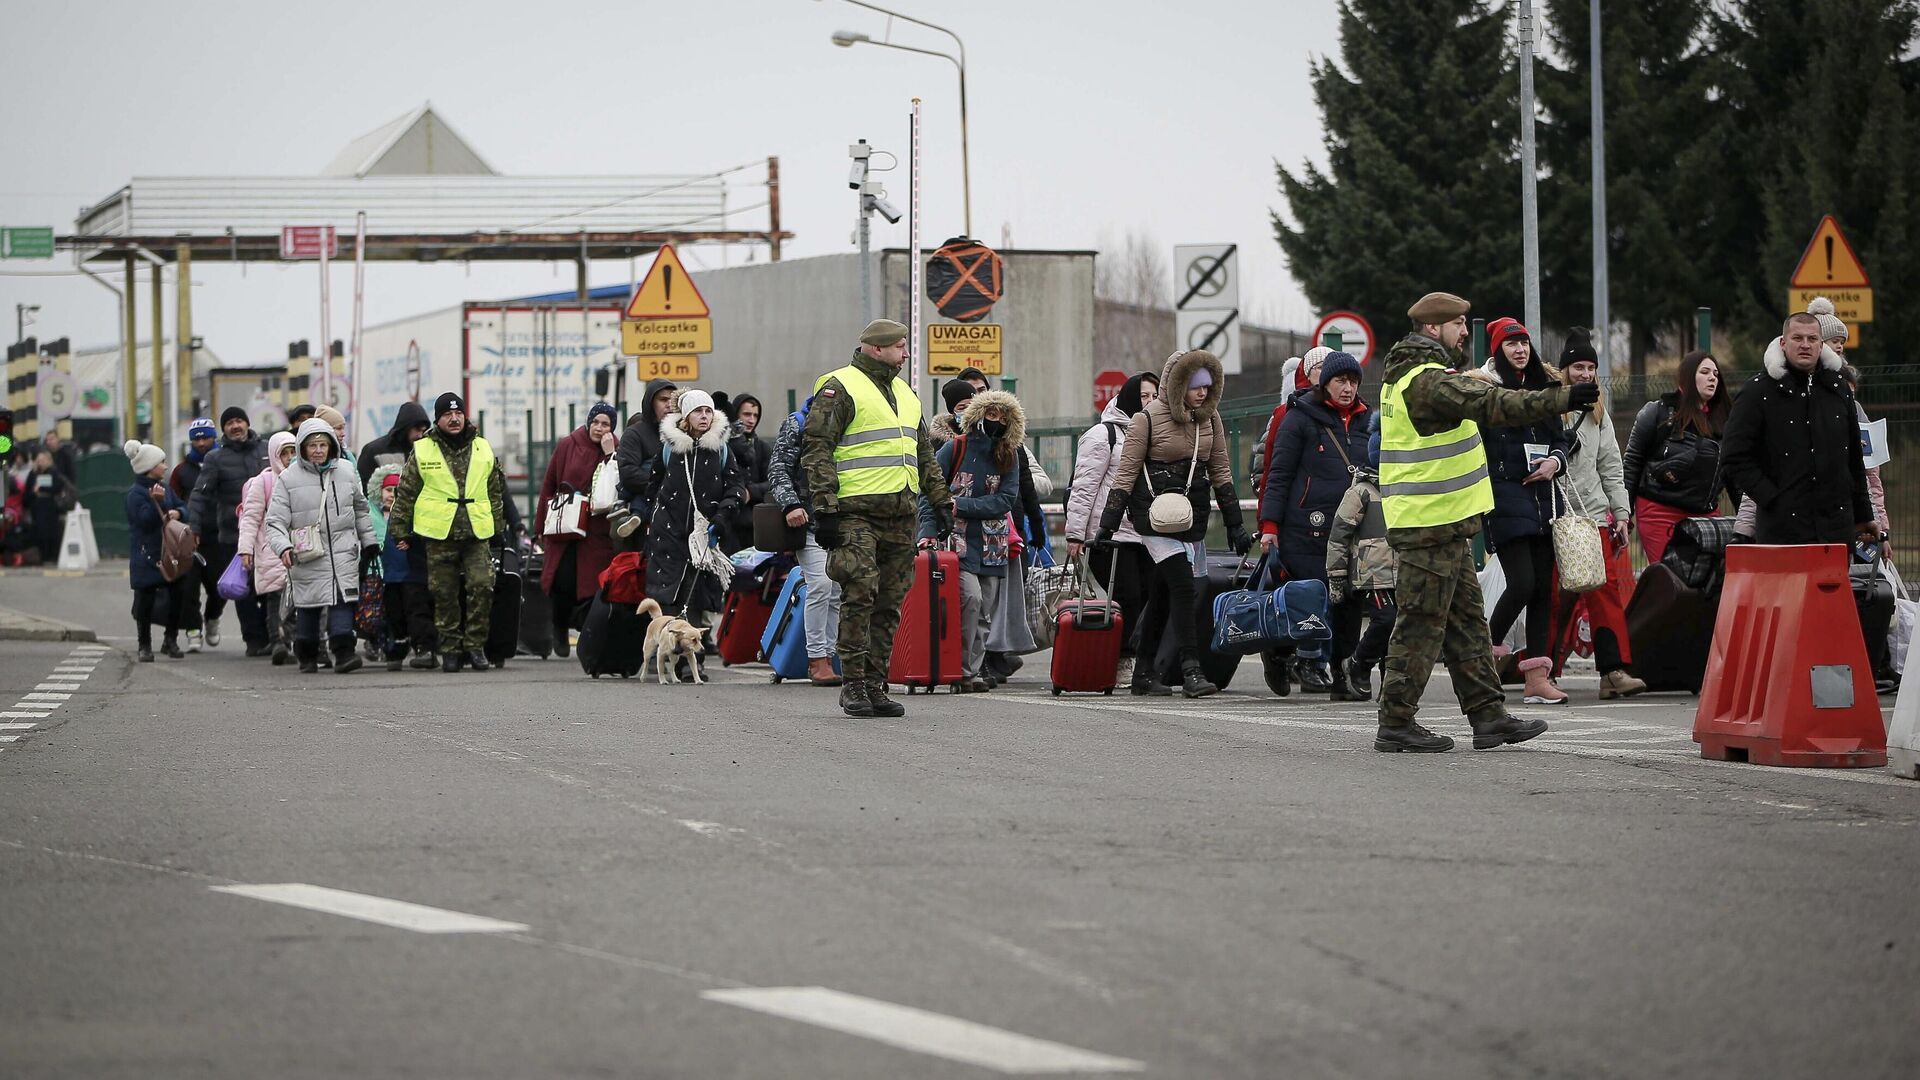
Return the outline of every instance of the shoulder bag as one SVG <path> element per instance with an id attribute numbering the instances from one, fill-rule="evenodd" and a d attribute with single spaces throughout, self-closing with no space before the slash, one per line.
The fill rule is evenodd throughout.
<path id="1" fill-rule="evenodd" d="M 1557 477 L 1551 482 L 1560 497 L 1555 506 L 1571 503 L 1569 511 L 1553 517 L 1550 527 L 1561 590 L 1572 593 L 1592 592 L 1606 584 L 1607 572 L 1604 549 L 1598 527 L 1588 519 L 1577 489 L 1568 484 L 1563 477 Z"/>
<path id="2" fill-rule="evenodd" d="M 1193 452 L 1185 482 L 1180 490 L 1156 493 L 1148 508 L 1149 526 L 1157 535 L 1177 536 L 1193 528 L 1194 512 L 1190 492 L 1197 464 L 1199 445 L 1199 423 L 1193 425 Z"/>
<path id="3" fill-rule="evenodd" d="M 589 500 L 570 485 L 562 483 L 560 491 L 548 501 L 542 532 L 544 536 L 554 536 L 568 538 L 586 536 L 585 524 L 590 511 Z"/>

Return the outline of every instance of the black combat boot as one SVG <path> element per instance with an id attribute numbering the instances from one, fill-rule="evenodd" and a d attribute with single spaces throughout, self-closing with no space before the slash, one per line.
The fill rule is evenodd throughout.
<path id="1" fill-rule="evenodd" d="M 1370 694 L 1360 692 L 1352 686 L 1349 674 L 1348 661 L 1343 661 L 1332 669 L 1332 679 L 1331 700 L 1335 702 L 1354 702 L 1370 700 Z"/>
<path id="2" fill-rule="evenodd" d="M 1378 752 L 1443 753 L 1453 749 L 1454 741 L 1450 737 L 1438 735 L 1417 724 L 1411 723 L 1403 726 L 1380 725 L 1377 732 L 1374 747 Z"/>
<path id="3" fill-rule="evenodd" d="M 449 652 L 441 655 L 441 670 L 445 673 L 456 673 L 460 671 L 464 658 L 464 654 L 457 652 Z"/>
<path id="4" fill-rule="evenodd" d="M 1277 696 L 1285 697 L 1290 695 L 1292 680 L 1292 665 L 1289 656 L 1276 650 L 1264 650 L 1260 653 L 1266 686 Z"/>
<path id="5" fill-rule="evenodd" d="M 487 670 L 492 666 L 482 650 L 475 649 L 466 651 L 465 658 L 465 664 L 470 670 L 478 672 Z"/>
<path id="6" fill-rule="evenodd" d="M 355 640 L 351 635 L 332 638 L 330 643 L 334 661 L 334 673 L 339 674 L 347 674 L 357 670 L 363 666 L 363 660 L 355 646 Z"/>
<path id="7" fill-rule="evenodd" d="M 172 659 L 183 659 L 184 655 L 175 636 L 169 635 L 163 639 L 161 653 Z"/>
<path id="8" fill-rule="evenodd" d="M 1130 686 L 1130 693 L 1135 696 L 1171 696 L 1173 690 L 1156 677 L 1153 665 L 1147 661 L 1137 659 L 1135 665 Z"/>
<path id="9" fill-rule="evenodd" d="M 1549 730 L 1547 721 L 1536 718 L 1520 718 L 1507 713 L 1503 706 L 1495 705 L 1483 711 L 1478 717 L 1468 717 L 1473 731 L 1473 746 L 1477 751 L 1527 741 Z"/>
<path id="10" fill-rule="evenodd" d="M 852 717 L 873 717 L 875 713 L 873 704 L 868 695 L 867 687 L 864 681 L 848 678 L 843 685 L 839 697 L 839 705 L 845 714 Z"/>
<path id="11" fill-rule="evenodd" d="M 1182 664 L 1183 681 L 1182 694 L 1189 699 L 1207 696 L 1218 692 L 1219 687 L 1207 679 L 1197 659 L 1183 659 Z"/>
<path id="12" fill-rule="evenodd" d="M 298 661 L 298 671 L 302 674 L 316 674 L 319 669 L 318 663 L 319 643 L 312 641 L 296 640 L 294 644 L 294 653 Z"/>
<path id="13" fill-rule="evenodd" d="M 139 662 L 148 663 L 154 662 L 155 658 L 151 645 L 150 637 L 138 643 L 136 656 Z"/>
<path id="14" fill-rule="evenodd" d="M 1345 672 L 1350 689 L 1356 696 L 1350 700 L 1368 701 L 1372 699 L 1372 690 L 1370 680 L 1370 665 L 1360 663 L 1357 657 L 1351 657 L 1345 664 Z"/>
<path id="15" fill-rule="evenodd" d="M 903 704 L 891 698 L 888 694 L 888 684 L 884 681 L 869 681 L 866 685 L 867 697 L 874 717 L 902 717 L 907 713 Z"/>
<path id="16" fill-rule="evenodd" d="M 1330 692 L 1333 688 L 1333 682 L 1325 660 L 1319 659 L 1296 658 L 1294 662 L 1295 674 L 1301 686 L 1303 693 L 1316 694 Z"/>
<path id="17" fill-rule="evenodd" d="M 438 665 L 431 650 L 421 649 L 416 649 L 408 662 L 408 668 L 416 670 L 431 670 Z"/>

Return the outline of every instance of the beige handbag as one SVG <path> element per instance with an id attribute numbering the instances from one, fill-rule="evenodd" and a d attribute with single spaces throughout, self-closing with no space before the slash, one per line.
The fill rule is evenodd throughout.
<path id="1" fill-rule="evenodd" d="M 1557 515 L 1550 526 L 1560 587 L 1564 592 L 1581 593 L 1594 591 L 1607 583 L 1607 570 L 1604 549 L 1599 530 L 1587 517 L 1577 490 L 1557 476 L 1552 482 L 1564 501 L 1571 501 L 1572 507 L 1569 512 Z"/>
<path id="2" fill-rule="evenodd" d="M 1193 427 L 1193 455 L 1185 483 L 1179 491 L 1156 494 L 1150 503 L 1148 515 L 1151 531 L 1162 536 L 1172 536 L 1184 533 L 1193 527 L 1193 508 L 1189 494 L 1196 468 L 1199 448 L 1199 423 Z"/>

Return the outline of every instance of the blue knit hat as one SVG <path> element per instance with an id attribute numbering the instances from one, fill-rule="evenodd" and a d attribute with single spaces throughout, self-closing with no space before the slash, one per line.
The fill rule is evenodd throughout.
<path id="1" fill-rule="evenodd" d="M 1327 355 L 1319 372 L 1319 386 L 1326 387 L 1333 378 L 1343 375 L 1351 376 L 1357 381 L 1362 380 L 1362 369 L 1357 359 L 1349 353 L 1337 351 Z"/>
<path id="2" fill-rule="evenodd" d="M 188 433 L 188 439 L 204 438 L 219 438 L 219 432 L 210 417 L 200 417 L 192 420 L 189 426 Z"/>
<path id="3" fill-rule="evenodd" d="M 615 428 L 619 428 L 618 416 L 614 408 L 609 404 L 603 401 L 597 401 L 590 407 L 587 418 L 587 424 L 590 425 L 596 415 L 605 414 Z"/>

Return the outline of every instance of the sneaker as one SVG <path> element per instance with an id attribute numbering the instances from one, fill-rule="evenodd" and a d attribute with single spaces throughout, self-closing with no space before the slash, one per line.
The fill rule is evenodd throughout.
<path id="1" fill-rule="evenodd" d="M 1373 699 L 1370 678 L 1371 665 L 1360 664 L 1356 658 L 1349 658 L 1345 664 L 1348 685 L 1353 694 L 1358 695 L 1351 700 L 1366 701 Z"/>
<path id="2" fill-rule="evenodd" d="M 629 512 L 621 513 L 619 520 L 611 524 L 610 531 L 616 536 L 623 539 L 628 538 L 640 529 L 643 523 L 639 517 Z M 617 512 L 608 514 L 609 518 L 613 518 Z"/>
<path id="3" fill-rule="evenodd" d="M 1140 669 L 1136 666 L 1134 675 L 1130 683 L 1129 692 L 1135 696 L 1171 696 L 1173 692 L 1171 687 L 1158 681 L 1149 673 L 1143 675 Z"/>
<path id="4" fill-rule="evenodd" d="M 221 641 L 218 618 L 210 618 L 205 620 L 203 636 L 205 645 L 209 647 L 217 647 Z"/>
<path id="5" fill-rule="evenodd" d="M 1291 694 L 1292 672 L 1291 664 L 1287 657 L 1272 650 L 1263 650 L 1261 654 L 1263 677 L 1267 686 L 1276 696 L 1287 697 Z"/>
<path id="6" fill-rule="evenodd" d="M 1451 750 L 1455 744 L 1452 738 L 1436 734 L 1417 724 L 1395 727 L 1382 724 L 1378 729 L 1374 745 L 1376 751 L 1386 753 L 1406 752 L 1411 753 L 1443 753 Z"/>
<path id="7" fill-rule="evenodd" d="M 189 653 L 199 653 L 202 649 L 202 642 L 200 630 L 186 630 L 184 634 L 186 641 L 185 651 Z"/>

